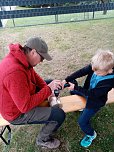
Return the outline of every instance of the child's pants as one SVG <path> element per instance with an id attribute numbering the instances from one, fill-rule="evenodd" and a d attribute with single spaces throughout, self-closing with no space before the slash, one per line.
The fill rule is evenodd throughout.
<path id="1" fill-rule="evenodd" d="M 91 127 L 90 120 L 99 110 L 99 108 L 97 109 L 89 109 L 85 108 L 82 113 L 80 117 L 79 118 L 78 122 L 80 127 L 85 134 L 92 136 L 94 135 L 94 129 Z"/>

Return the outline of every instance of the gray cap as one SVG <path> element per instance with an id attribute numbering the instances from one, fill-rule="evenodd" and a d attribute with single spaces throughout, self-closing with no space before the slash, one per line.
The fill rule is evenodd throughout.
<path id="1" fill-rule="evenodd" d="M 44 58 L 49 61 L 53 59 L 51 57 L 48 53 L 48 47 L 45 41 L 43 40 L 39 37 L 32 37 L 34 38 L 29 38 L 26 43 L 25 45 L 30 48 L 33 49 L 35 49 L 37 52 L 39 54 Z"/>

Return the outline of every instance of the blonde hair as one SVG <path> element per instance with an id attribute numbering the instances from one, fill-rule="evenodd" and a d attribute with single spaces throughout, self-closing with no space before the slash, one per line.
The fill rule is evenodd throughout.
<path id="1" fill-rule="evenodd" d="M 106 51 L 100 50 L 98 50 L 96 54 L 93 56 L 91 60 L 92 68 L 94 71 L 106 71 L 106 72 L 113 68 L 114 66 L 114 55 L 111 51 L 107 50 Z"/>

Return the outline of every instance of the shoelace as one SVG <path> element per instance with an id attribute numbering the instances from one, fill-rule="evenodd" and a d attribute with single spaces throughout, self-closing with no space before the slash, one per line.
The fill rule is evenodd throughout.
<path id="1" fill-rule="evenodd" d="M 86 136 L 85 139 L 85 141 L 91 141 L 91 138 L 88 136 Z"/>
<path id="2" fill-rule="evenodd" d="M 43 142 L 53 142 L 54 140 L 55 139 L 51 138 L 45 141 L 43 139 Z"/>

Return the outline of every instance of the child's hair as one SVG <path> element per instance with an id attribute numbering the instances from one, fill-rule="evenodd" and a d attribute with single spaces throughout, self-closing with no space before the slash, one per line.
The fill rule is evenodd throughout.
<path id="1" fill-rule="evenodd" d="M 92 57 L 91 63 L 92 65 L 92 69 L 95 71 L 106 71 L 107 72 L 114 67 L 114 55 L 111 51 L 107 50 L 106 51 L 100 50 L 98 50 L 96 54 Z"/>

